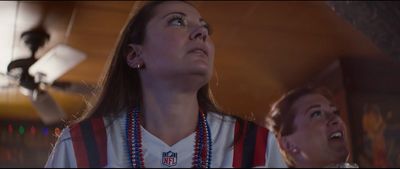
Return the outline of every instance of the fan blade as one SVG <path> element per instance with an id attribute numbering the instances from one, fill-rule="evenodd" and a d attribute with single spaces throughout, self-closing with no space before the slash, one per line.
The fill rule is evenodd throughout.
<path id="1" fill-rule="evenodd" d="M 62 81 L 55 81 L 51 86 L 55 89 L 62 91 L 69 92 L 77 93 L 87 95 L 91 94 L 95 89 L 96 87 L 93 85 L 82 83 L 78 83 Z"/>
<path id="2" fill-rule="evenodd" d="M 29 96 L 34 108 L 35 108 L 43 122 L 48 125 L 53 124 L 59 122 L 64 118 L 67 117 L 61 108 L 49 94 L 45 91 L 34 91 L 32 95 Z"/>
<path id="3" fill-rule="evenodd" d="M 29 68 L 29 73 L 34 77 L 38 77 L 39 81 L 45 83 L 50 84 L 70 70 L 86 58 L 86 54 L 65 44 L 60 44 L 53 48 L 49 51 L 35 63 Z"/>

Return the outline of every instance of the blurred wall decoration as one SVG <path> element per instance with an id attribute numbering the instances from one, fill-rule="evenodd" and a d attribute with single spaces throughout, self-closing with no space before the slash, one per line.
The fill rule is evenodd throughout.
<path id="1" fill-rule="evenodd" d="M 349 124 L 352 134 L 353 156 L 355 161 L 362 167 L 368 167 L 387 168 L 400 167 L 399 157 L 400 151 L 400 127 L 399 123 L 400 119 L 400 63 L 380 60 L 343 59 L 342 65 L 344 84 L 347 92 L 346 99 L 348 104 L 349 118 Z"/>
<path id="2" fill-rule="evenodd" d="M 352 134 L 352 138 L 354 155 L 354 160 L 358 162 L 361 167 L 400 167 L 399 158 L 400 160 L 400 128 L 399 124 L 400 118 L 400 108 L 399 104 L 400 100 L 400 60 L 400 2 L 396 1 L 329 1 L 327 3 L 335 13 L 353 26 L 367 37 L 389 57 L 382 60 L 374 60 L 348 59 L 342 61 L 342 65 L 344 80 L 344 84 L 347 93 L 346 98 L 348 107 L 350 126 Z"/>

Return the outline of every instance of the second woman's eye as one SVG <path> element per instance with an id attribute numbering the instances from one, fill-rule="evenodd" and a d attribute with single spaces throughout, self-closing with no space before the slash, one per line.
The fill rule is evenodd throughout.
<path id="1" fill-rule="evenodd" d="M 213 31 L 210 25 L 208 24 L 207 23 L 204 27 L 207 29 L 208 35 L 210 35 L 214 32 Z"/>
<path id="2" fill-rule="evenodd" d="M 338 116 L 340 116 L 340 111 L 338 110 L 334 110 L 333 113 Z"/>
<path id="3" fill-rule="evenodd" d="M 178 27 L 182 26 L 186 26 L 186 22 L 184 18 L 182 17 L 184 16 L 173 16 L 173 18 L 171 18 L 168 22 L 169 25 L 178 26 Z"/>
<path id="4" fill-rule="evenodd" d="M 321 116 L 322 114 L 322 112 L 318 110 L 319 111 L 313 111 L 310 116 L 312 118 L 316 118 Z"/>

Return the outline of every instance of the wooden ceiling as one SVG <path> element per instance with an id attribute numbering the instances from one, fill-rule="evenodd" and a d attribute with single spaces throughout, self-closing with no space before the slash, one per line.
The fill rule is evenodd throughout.
<path id="1" fill-rule="evenodd" d="M 260 118 L 267 112 L 272 101 L 278 98 L 282 93 L 295 86 L 306 82 L 315 76 L 338 57 L 379 57 L 383 56 L 382 52 L 368 39 L 340 18 L 323 2 L 299 2 L 227 1 L 205 2 L 197 1 L 193 3 L 198 9 L 204 18 L 210 22 L 214 32 L 212 36 L 216 47 L 215 70 L 214 77 L 211 84 L 218 102 L 226 111 L 243 116 L 254 113 L 256 118 Z M 20 34 L 38 24 L 43 17 L 43 22 L 52 37 L 46 46 L 39 51 L 40 56 L 52 47 L 59 43 L 65 43 L 86 53 L 88 58 L 60 79 L 64 80 L 96 84 L 102 74 L 108 58 L 112 53 L 119 35 L 124 25 L 137 8 L 143 2 L 127 1 L 116 1 L 42 2 L 25 2 L 19 1 L 18 6 L 17 19 L 15 23 L 14 52 L 12 59 L 27 56 L 27 51 L 19 38 Z M 38 120 L 38 116 L 26 98 L 15 88 L 0 89 L 0 118 Z M 82 112 L 84 105 L 83 97 L 79 95 L 60 92 L 51 90 L 51 94 L 71 116 Z"/>

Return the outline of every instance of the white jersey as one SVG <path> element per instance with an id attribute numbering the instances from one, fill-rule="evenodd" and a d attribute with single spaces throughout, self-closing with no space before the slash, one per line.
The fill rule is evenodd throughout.
<path id="1" fill-rule="evenodd" d="M 141 127 L 144 163 L 145 167 L 152 168 L 167 168 L 171 167 L 184 168 L 191 168 L 194 149 L 195 132 L 171 146 L 168 145 L 142 127 Z M 235 118 L 214 113 L 208 113 L 207 118 L 211 131 L 212 149 L 212 153 L 211 168 L 232 168 L 234 156 L 233 144 L 235 129 Z M 128 156 L 128 150 L 126 140 L 126 113 L 116 119 L 112 120 L 104 118 L 104 123 L 106 127 L 107 143 L 107 168 L 131 168 Z M 66 127 L 62 132 L 45 166 L 46 167 L 55 167 L 76 168 L 77 166 L 73 144 L 71 137 L 70 128 Z M 279 148 L 274 135 L 269 131 L 266 148 L 265 164 L 253 167 L 283 168 L 287 168 L 280 153 Z M 169 152 L 174 154 L 175 160 L 173 164 L 166 165 L 163 161 L 163 154 Z"/>

